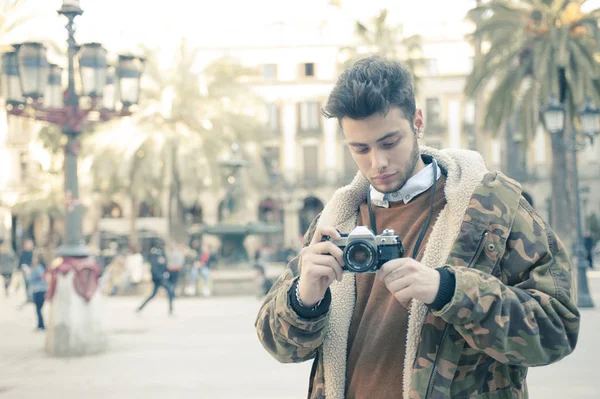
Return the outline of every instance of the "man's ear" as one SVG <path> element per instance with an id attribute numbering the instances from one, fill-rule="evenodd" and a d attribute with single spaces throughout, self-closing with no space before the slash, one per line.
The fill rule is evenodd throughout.
<path id="1" fill-rule="evenodd" d="M 425 129 L 425 125 L 423 113 L 422 109 L 418 108 L 415 113 L 413 124 L 414 131 L 415 131 L 417 135 L 421 134 L 422 135 L 423 134 Z"/>

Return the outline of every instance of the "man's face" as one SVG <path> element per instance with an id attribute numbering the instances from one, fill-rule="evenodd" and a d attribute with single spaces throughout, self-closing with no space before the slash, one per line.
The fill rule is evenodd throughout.
<path id="1" fill-rule="evenodd" d="M 387 115 L 375 114 L 364 120 L 354 120 L 344 116 L 341 122 L 342 128 L 354 160 L 362 173 L 379 192 L 386 193 L 394 192 L 403 187 L 409 178 L 423 168 L 416 136 L 416 131 L 421 132 L 423 128 L 422 110 L 417 110 L 414 121 L 407 120 L 400 108 L 395 107 L 390 109 Z"/>

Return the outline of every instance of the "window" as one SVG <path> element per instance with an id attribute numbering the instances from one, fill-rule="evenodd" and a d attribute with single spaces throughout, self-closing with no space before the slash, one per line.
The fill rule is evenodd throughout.
<path id="1" fill-rule="evenodd" d="M 267 120 L 268 127 L 270 130 L 275 131 L 279 131 L 280 127 L 279 109 L 277 105 L 273 103 L 269 103 L 271 104 L 267 104 L 267 114 L 268 122 Z"/>
<path id="2" fill-rule="evenodd" d="M 299 130 L 302 132 L 315 131 L 320 129 L 320 119 L 319 102 L 304 102 L 299 105 Z"/>
<path id="3" fill-rule="evenodd" d="M 139 206 L 138 215 L 138 217 L 142 218 L 149 217 L 160 217 L 160 209 L 156 200 L 152 200 L 154 201 L 146 202 L 147 201 L 142 202 Z"/>
<path id="4" fill-rule="evenodd" d="M 351 182 L 355 175 L 358 169 L 355 163 L 348 145 L 344 145 L 343 164 L 344 169 L 343 176 L 344 182 L 347 183 Z"/>
<path id="5" fill-rule="evenodd" d="M 117 203 L 113 202 L 112 203 L 104 205 L 103 208 L 103 218 L 121 218 L 123 217 L 121 208 L 120 207 Z"/>
<path id="6" fill-rule="evenodd" d="M 304 145 L 303 150 L 304 181 L 316 181 L 317 179 L 319 168 L 318 150 L 318 146 L 314 145 Z"/>
<path id="7" fill-rule="evenodd" d="M 473 101 L 469 101 L 465 103 L 464 114 L 464 123 L 467 124 L 474 124 L 475 120 L 475 105 Z"/>
<path id="8" fill-rule="evenodd" d="M 263 78 L 268 79 L 276 79 L 277 77 L 277 65 L 275 64 L 265 64 L 262 66 Z"/>
<path id="9" fill-rule="evenodd" d="M 440 102 L 438 98 L 426 98 L 426 124 L 430 126 L 436 126 L 441 124 L 441 115 Z"/>
<path id="10" fill-rule="evenodd" d="M 305 64 L 301 64 L 300 72 L 301 76 L 306 77 L 313 77 L 316 75 L 315 70 L 315 63 L 303 63 Z"/>
<path id="11" fill-rule="evenodd" d="M 433 76 L 437 76 L 439 73 L 438 69 L 437 60 L 435 59 L 426 59 L 425 62 L 426 71 L 427 75 Z"/>

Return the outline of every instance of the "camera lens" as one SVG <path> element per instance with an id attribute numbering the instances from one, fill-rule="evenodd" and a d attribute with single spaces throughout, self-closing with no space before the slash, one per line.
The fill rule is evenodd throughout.
<path id="1" fill-rule="evenodd" d="M 365 272 L 371 270 L 376 263 L 376 250 L 373 245 L 365 241 L 359 240 L 350 243 L 344 250 L 344 258 L 345 264 L 350 271 L 355 272 Z"/>
<path id="2" fill-rule="evenodd" d="M 353 262 L 360 264 L 363 264 L 368 261 L 369 257 L 369 253 L 364 248 L 360 247 L 356 249 L 355 250 L 352 255 L 353 255 Z"/>

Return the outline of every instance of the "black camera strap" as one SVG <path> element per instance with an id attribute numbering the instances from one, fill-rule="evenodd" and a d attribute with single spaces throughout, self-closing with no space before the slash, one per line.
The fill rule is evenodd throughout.
<path id="1" fill-rule="evenodd" d="M 430 211 L 424 226 L 419 235 L 413 250 L 412 257 L 415 260 L 418 252 L 430 224 L 434 209 L 436 186 L 438 178 L 437 170 L 438 170 L 437 162 L 432 157 L 432 162 L 434 170 L 433 175 L 433 184 L 431 200 Z M 371 199 L 370 188 L 367 194 L 367 202 L 370 222 L 372 231 L 376 236 L 378 233 L 376 223 L 375 215 L 371 203 Z"/>

